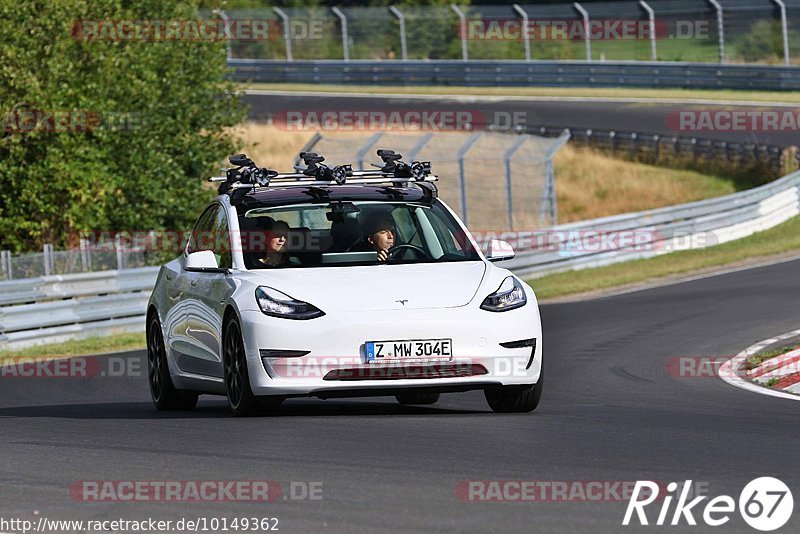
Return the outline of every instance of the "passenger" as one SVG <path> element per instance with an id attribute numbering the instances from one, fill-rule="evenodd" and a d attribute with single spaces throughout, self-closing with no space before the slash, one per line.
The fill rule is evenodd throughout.
<path id="1" fill-rule="evenodd" d="M 259 266 L 280 267 L 285 266 L 290 264 L 287 249 L 287 240 L 290 227 L 287 223 L 281 220 L 268 222 L 265 229 L 266 237 L 266 247 L 263 256 L 258 260 Z"/>
<path id="2" fill-rule="evenodd" d="M 365 228 L 367 237 L 367 241 L 371 249 L 378 253 L 377 259 L 381 262 L 387 261 L 389 257 L 389 249 L 395 245 L 395 237 L 396 233 L 394 221 L 391 215 L 385 212 L 376 212 L 367 217 L 365 224 Z"/>

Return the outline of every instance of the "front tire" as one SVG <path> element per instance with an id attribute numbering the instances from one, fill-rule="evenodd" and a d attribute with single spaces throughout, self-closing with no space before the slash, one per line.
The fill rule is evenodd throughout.
<path id="1" fill-rule="evenodd" d="M 233 414 L 237 416 L 243 416 L 252 414 L 257 404 L 257 400 L 252 391 L 248 371 L 243 339 L 238 320 L 234 314 L 227 319 L 224 330 L 225 334 L 224 341 L 224 380 L 229 407 Z"/>
<path id="2" fill-rule="evenodd" d="M 198 402 L 198 394 L 192 392 L 179 390 L 175 388 L 170 376 L 163 336 L 160 323 L 155 313 L 151 318 L 147 331 L 148 376 L 152 400 L 156 408 L 160 410 L 193 410 Z"/>
<path id="3" fill-rule="evenodd" d="M 428 405 L 435 404 L 440 398 L 440 393 L 408 393 L 406 394 L 396 395 L 396 400 L 402 405 Z"/>
<path id="4" fill-rule="evenodd" d="M 533 411 L 538 407 L 541 397 L 543 385 L 543 371 L 541 371 L 538 382 L 531 386 L 505 386 L 487 389 L 484 392 L 487 402 L 493 411 L 497 413 L 528 413 Z"/>

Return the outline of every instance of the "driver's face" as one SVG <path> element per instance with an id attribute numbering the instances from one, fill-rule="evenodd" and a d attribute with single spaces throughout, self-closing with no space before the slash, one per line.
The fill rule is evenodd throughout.
<path id="1" fill-rule="evenodd" d="M 370 241 L 375 249 L 376 250 L 387 250 L 393 246 L 394 246 L 394 233 L 391 227 L 387 226 L 380 229 L 370 236 Z"/>

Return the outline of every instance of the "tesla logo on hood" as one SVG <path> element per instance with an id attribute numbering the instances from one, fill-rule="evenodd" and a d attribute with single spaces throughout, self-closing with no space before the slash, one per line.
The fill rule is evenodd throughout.
<path id="1" fill-rule="evenodd" d="M 398 302 L 405 306 L 405 304 L 409 301 L 406 299 L 404 300 L 396 300 L 396 302 Z"/>

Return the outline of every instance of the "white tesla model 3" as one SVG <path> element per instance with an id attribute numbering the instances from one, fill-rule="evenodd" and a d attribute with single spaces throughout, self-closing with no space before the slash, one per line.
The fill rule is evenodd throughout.
<path id="1" fill-rule="evenodd" d="M 509 244 L 493 240 L 484 254 L 461 221 L 439 197 L 429 164 L 403 164 L 397 155 L 383 151 L 384 168 L 373 172 L 352 172 L 348 165 L 330 169 L 304 153 L 308 167 L 303 173 L 285 174 L 258 168 L 243 155 L 233 156 L 218 198 L 203 209 L 181 256 L 161 267 L 147 310 L 149 382 L 153 401 L 158 409 L 192 409 L 200 394 L 226 395 L 233 414 L 249 414 L 258 404 L 275 406 L 288 397 L 332 397 L 394 395 L 402 404 L 433 404 L 441 393 L 482 389 L 490 407 L 497 412 L 530 412 L 538 406 L 543 385 L 541 329 L 537 300 L 530 286 L 494 262 L 514 257 Z"/>

